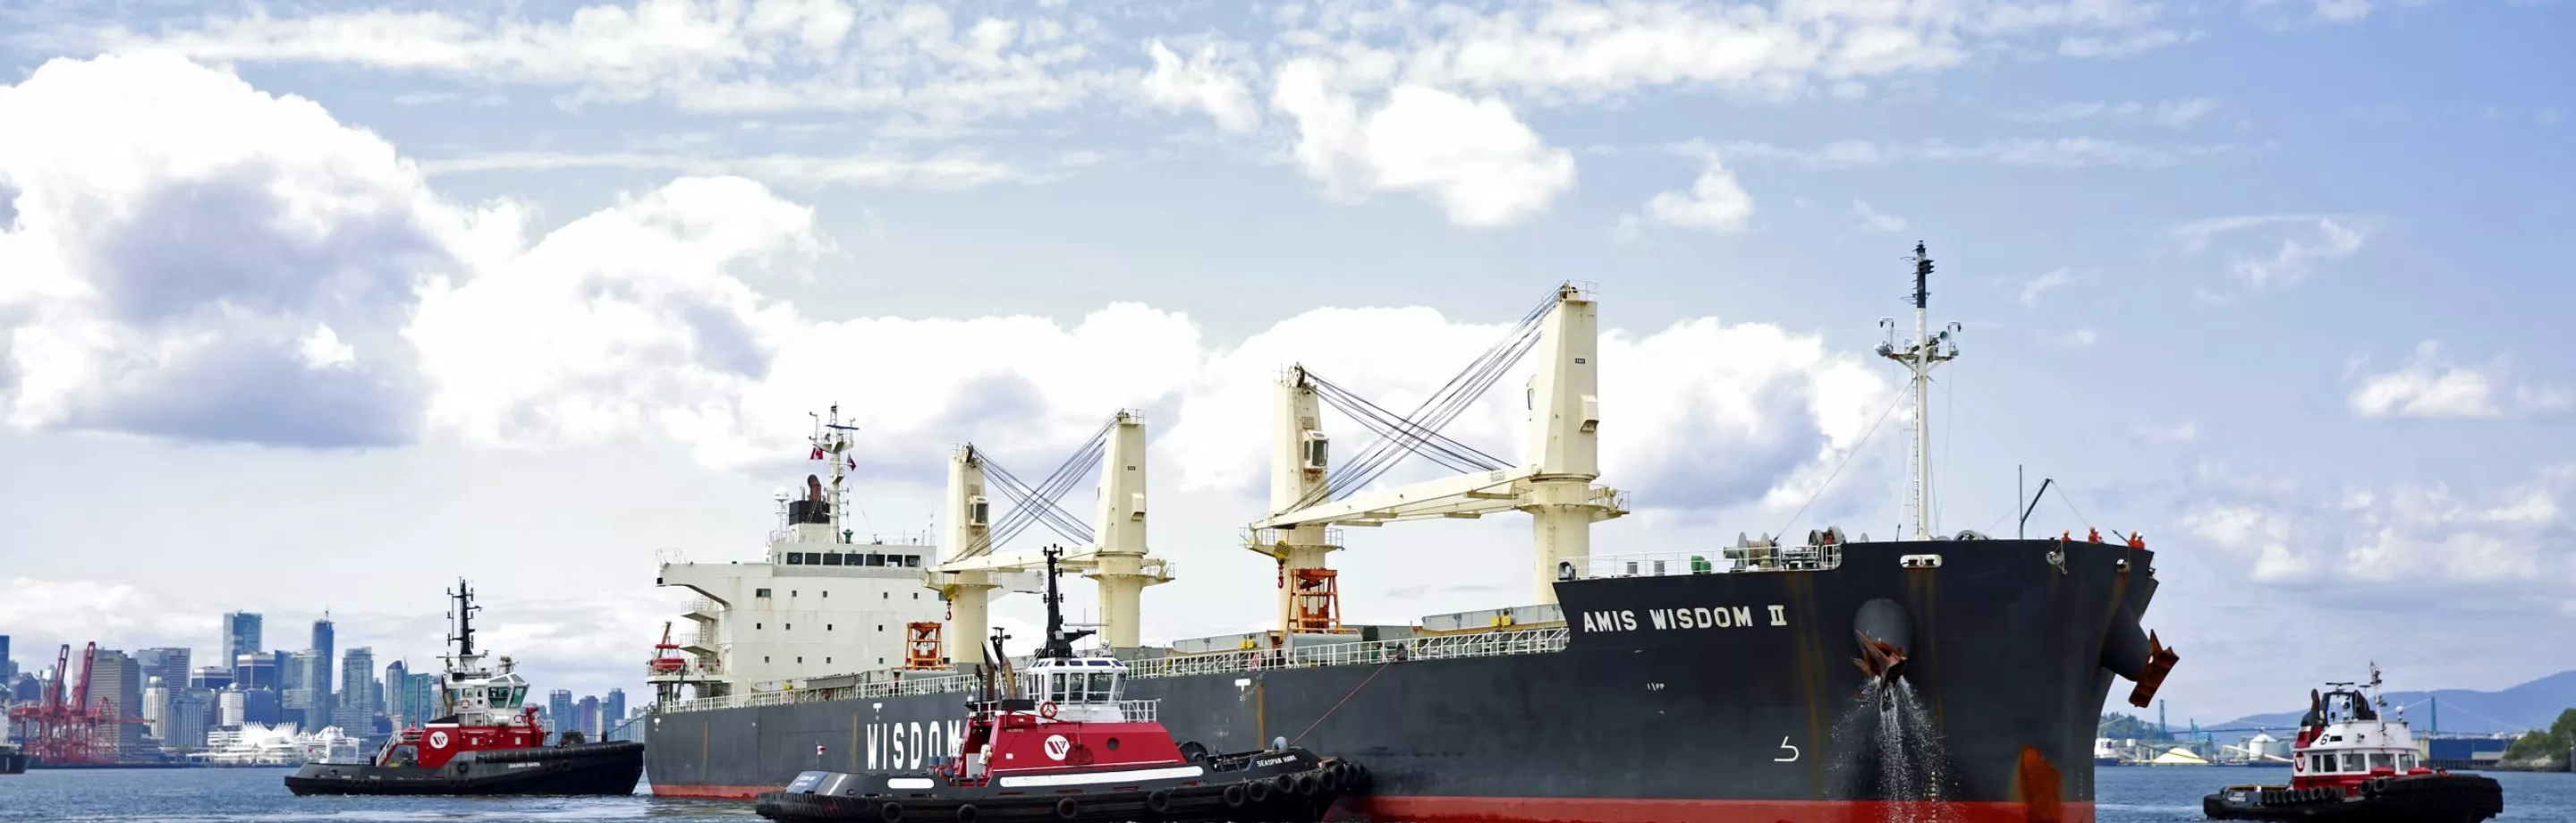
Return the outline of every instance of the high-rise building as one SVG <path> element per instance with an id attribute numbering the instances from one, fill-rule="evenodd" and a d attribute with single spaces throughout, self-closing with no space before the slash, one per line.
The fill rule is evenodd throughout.
<path id="1" fill-rule="evenodd" d="M 281 696 L 276 690 L 262 689 L 242 690 L 244 707 L 242 720 L 248 723 L 276 723 L 285 722 L 289 719 L 284 715 Z"/>
<path id="2" fill-rule="evenodd" d="M 31 674 L 21 674 L 10 682 L 7 687 L 8 698 L 15 702 L 34 702 L 41 698 L 43 682 Z"/>
<path id="3" fill-rule="evenodd" d="M 317 691 L 314 686 L 316 672 L 315 653 L 309 649 L 291 654 L 287 664 L 281 668 L 285 687 L 279 693 L 282 716 L 297 725 L 302 731 L 313 732 L 329 725 L 330 717 L 327 707 L 317 699 Z"/>
<path id="4" fill-rule="evenodd" d="M 580 698 L 575 709 L 578 725 L 586 740 L 595 741 L 601 739 L 602 726 L 600 714 L 600 702 L 596 696 L 585 695 Z"/>
<path id="5" fill-rule="evenodd" d="M 334 724 L 342 727 L 346 733 L 355 736 L 368 736 L 374 731 L 373 719 L 379 710 L 374 677 L 374 666 L 371 647 L 350 648 L 342 656 L 340 678 L 343 688 L 334 705 Z"/>
<path id="6" fill-rule="evenodd" d="M 214 724 L 216 708 L 216 692 L 193 688 L 173 691 L 165 710 L 162 739 L 164 746 L 188 750 L 204 747 L 209 729 Z"/>
<path id="7" fill-rule="evenodd" d="M 166 739 L 165 724 L 169 699 L 169 692 L 161 676 L 147 673 L 143 675 L 144 680 L 140 716 L 146 728 L 146 736 L 155 740 Z"/>
<path id="8" fill-rule="evenodd" d="M 230 687 L 233 682 L 233 668 L 225 666 L 201 666 L 195 668 L 189 675 L 186 686 L 190 689 L 199 689 L 209 691 L 221 691 Z"/>
<path id="9" fill-rule="evenodd" d="M 159 677 L 165 688 L 174 692 L 184 690 L 190 674 L 192 653 L 189 648 L 163 647 L 141 649 L 133 655 L 143 677 Z"/>
<path id="10" fill-rule="evenodd" d="M 250 722 L 247 709 L 248 692 L 237 690 L 227 690 L 217 694 L 217 715 L 215 723 L 221 727 L 238 728 Z"/>
<path id="11" fill-rule="evenodd" d="M 407 699 L 411 705 L 409 711 L 423 723 L 444 716 L 448 712 L 441 699 L 440 674 L 432 671 L 410 674 L 411 687 Z"/>
<path id="12" fill-rule="evenodd" d="M 396 729 L 404 727 L 409 717 L 409 703 L 405 692 L 410 687 L 407 664 L 399 659 L 386 664 L 379 690 L 382 701 L 382 709 Z"/>
<path id="13" fill-rule="evenodd" d="M 237 655 L 233 660 L 232 682 L 237 688 L 278 690 L 284 688 L 281 676 L 281 665 L 276 654 L 267 652 Z"/>
<path id="14" fill-rule="evenodd" d="M 332 709 L 335 695 L 333 666 L 335 661 L 334 626 L 326 611 L 324 617 L 313 622 L 311 638 L 314 657 L 306 685 L 312 692 L 312 708 L 319 711 L 312 725 L 317 729 L 334 717 Z M 350 734 L 362 733 L 351 729 Z"/>
<path id="15" fill-rule="evenodd" d="M 564 732 L 579 729 L 574 711 L 575 707 L 573 696 L 568 690 L 550 690 L 547 711 L 547 729 L 559 737 Z"/>
<path id="16" fill-rule="evenodd" d="M 222 622 L 222 638 L 220 662 L 233 661 L 243 655 L 259 653 L 264 646 L 262 615 L 255 613 L 236 611 L 224 614 Z"/>
<path id="17" fill-rule="evenodd" d="M 14 680 L 17 670 L 16 665 L 10 654 L 10 641 L 8 635 L 0 635 L 0 685 L 4 685 Z"/>
<path id="18" fill-rule="evenodd" d="M 603 737 L 626 720 L 626 698 L 621 688 L 612 688 L 607 692 L 600 705 L 601 724 Z"/>
<path id="19" fill-rule="evenodd" d="M 311 672 L 312 651 L 308 650 L 291 653 L 281 651 L 272 653 L 277 673 L 277 689 L 282 695 L 286 692 L 307 689 Z"/>
<path id="20" fill-rule="evenodd" d="M 141 722 L 143 682 L 135 659 L 120 650 L 100 649 L 85 675 L 92 701 L 104 701 L 108 720 L 103 726 L 101 737 L 102 756 L 115 760 L 150 759 L 144 745 L 145 728 Z"/>

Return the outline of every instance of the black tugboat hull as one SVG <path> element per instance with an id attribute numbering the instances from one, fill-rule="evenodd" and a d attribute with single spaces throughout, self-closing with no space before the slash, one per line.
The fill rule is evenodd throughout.
<path id="1" fill-rule="evenodd" d="M 851 774 L 811 771 L 800 774 L 785 790 L 760 793 L 754 807 L 762 817 L 787 823 L 995 823 L 1002 821 L 1040 820 L 1070 823 L 1125 823 L 1139 820 L 1244 823 L 1316 823 L 1342 798 L 1366 792 L 1368 771 L 1350 763 L 1320 758 L 1299 748 L 1280 752 L 1228 756 L 1172 769 L 1113 771 L 1095 776 L 1074 774 L 1056 776 L 1086 782 L 1019 786 L 950 787 L 922 772 L 879 772 Z M 905 781 L 929 785 L 910 789 Z"/>
<path id="2" fill-rule="evenodd" d="M 643 743 L 615 742 L 570 747 L 484 751 L 465 753 L 438 769 L 358 764 L 307 764 L 285 779 L 285 784 L 295 795 L 454 795 L 477 796 L 522 795 L 627 795 L 635 792 L 643 771 Z"/>
<path id="3" fill-rule="evenodd" d="M 2476 823 L 2498 816 L 2502 810 L 2501 785 L 2491 778 L 2477 775 L 2426 775 L 2387 779 L 2358 798 L 2332 793 L 2323 798 L 2304 796 L 2297 791 L 2272 787 L 2237 788 L 2204 797 L 2204 813 L 2211 820 L 2298 821 L 2317 823 Z"/>

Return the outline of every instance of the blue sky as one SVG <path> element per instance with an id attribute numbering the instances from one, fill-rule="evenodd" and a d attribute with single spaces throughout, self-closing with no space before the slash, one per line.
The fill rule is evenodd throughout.
<path id="1" fill-rule="evenodd" d="M 2576 492 L 2576 378 L 2554 334 L 2576 288 L 2556 241 L 2576 208 L 2576 49 L 2576 7 L 2564 2 L 1906 2 L 1420 4 L 897 4 L 777 1 L 711 4 L 15 4 L 0 17 L 0 427 L 1 629 L 38 643 L 210 644 L 216 612 L 267 608 L 273 627 L 333 606 L 346 644 L 429 654 L 438 581 L 470 573 L 529 617 L 523 643 L 574 686 L 621 684 L 672 604 L 646 580 L 655 549 L 750 557 L 772 487 L 792 481 L 804 412 L 837 399 L 869 426 L 871 513 L 885 530 L 926 526 L 946 446 L 972 438 L 1022 471 L 1041 470 L 1122 404 L 1153 414 L 1158 551 L 1190 571 L 1148 598 L 1149 637 L 1202 634 L 1193 613 L 1252 628 L 1264 561 L 1231 545 L 1260 506 L 1263 381 L 1298 360 L 1391 404 L 1430 390 L 1559 279 L 1598 282 L 1605 333 L 1605 482 L 1635 492 L 1639 514 L 1597 528 L 1596 550 L 1676 548 L 1794 525 L 1888 532 L 1902 516 L 1902 421 L 1869 430 L 1894 397 L 1895 373 L 1866 359 L 1879 317 L 1901 315 L 1913 242 L 1936 257 L 1934 316 L 1967 326 L 1933 409 L 1942 527 L 2010 532 L 2015 465 L 2071 492 L 2034 515 L 2034 529 L 2143 529 L 2168 583 L 2149 622 L 2185 654 L 2165 696 L 2209 720 L 2278 707 L 2307 683 L 2379 663 L 2412 687 L 2499 687 L 2576 665 L 2521 638 L 2576 628 L 2568 501 Z M 1354 616 L 1394 623 L 1522 592 L 1526 524 L 1494 521 L 1387 528 L 1337 556 Z M 1456 432 L 1492 451 L 1515 442 L 1499 399 Z"/>

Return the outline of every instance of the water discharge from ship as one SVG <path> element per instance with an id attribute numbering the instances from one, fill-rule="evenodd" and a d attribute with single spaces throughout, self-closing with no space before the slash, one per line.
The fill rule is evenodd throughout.
<path id="1" fill-rule="evenodd" d="M 1878 800 L 1880 812 L 1875 823 L 1952 823 L 1957 819 L 1948 802 L 1953 794 L 1946 750 L 1940 733 L 1917 691 L 1900 675 L 1892 679 L 1872 681 L 1833 727 L 1834 748 L 1845 755 L 1835 764 L 1836 782 L 1844 798 Z"/>

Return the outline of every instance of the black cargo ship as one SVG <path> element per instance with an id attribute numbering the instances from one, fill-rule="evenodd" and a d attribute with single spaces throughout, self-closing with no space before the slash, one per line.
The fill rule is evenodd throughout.
<path id="1" fill-rule="evenodd" d="M 2094 820 L 2093 748 L 2099 713 L 2118 680 L 2131 681 L 2128 702 L 2144 707 L 2178 658 L 2140 625 L 2157 586 L 2152 554 L 2136 536 L 1997 540 L 1971 533 L 1936 538 L 1918 522 L 1909 541 L 1846 541 L 1838 529 L 1650 556 L 1567 551 L 1550 585 L 1556 604 L 1495 611 L 1469 628 L 1450 621 L 1334 643 L 1256 642 L 1244 650 L 1145 649 L 1129 662 L 1128 697 L 1156 701 L 1172 737 L 1226 752 L 1286 743 L 1365 762 L 1374 776 L 1368 796 L 1347 800 L 1342 811 L 1367 819 L 1413 823 L 1675 823 L 1917 820 L 2076 823 Z M 648 724 L 647 779 L 656 795 L 748 799 L 814 771 L 917 769 L 953 753 L 965 729 L 956 718 L 974 678 L 901 671 L 902 678 L 850 677 L 805 682 L 792 689 L 659 705 Z M 1916 247 L 1915 339 L 1879 350 L 1912 370 L 1918 413 L 1931 368 L 1957 354 L 1946 334 L 1931 336 L 1922 316 L 1931 261 Z M 1916 512 L 1928 510 L 1923 431 L 1915 425 Z"/>
<path id="2" fill-rule="evenodd" d="M 2155 591 L 2151 552 L 2123 545 L 2049 539 L 1857 543 L 1818 549 L 1818 568 L 1582 578 L 1557 584 L 1567 626 L 1368 644 L 1350 659 L 1280 666 L 1276 655 L 1228 655 L 1205 673 L 1154 675 L 1193 663 L 1187 658 L 1144 661 L 1126 685 L 1131 698 L 1161 700 L 1162 721 L 1175 737 L 1219 749 L 1248 748 L 1280 736 L 1369 763 L 1376 780 L 1360 811 L 1389 821 L 1874 821 L 1922 803 L 1939 804 L 1960 821 L 2083 821 L 2093 819 L 2091 749 L 2100 710 L 2116 679 L 2147 680 L 2136 696 L 2152 693 L 2151 642 L 2137 621 Z M 914 768 L 956 741 L 962 692 L 864 697 L 662 714 L 650 720 L 647 777 L 656 795 L 747 799 L 790 782 L 801 772 Z M 1898 694 L 1885 694 L 1853 659 L 1863 656 L 1857 631 L 1904 650 Z M 1937 733 L 1897 758 L 1886 756 L 1890 735 Z M 1918 708 L 1931 728 L 1907 732 L 1904 717 Z"/>

